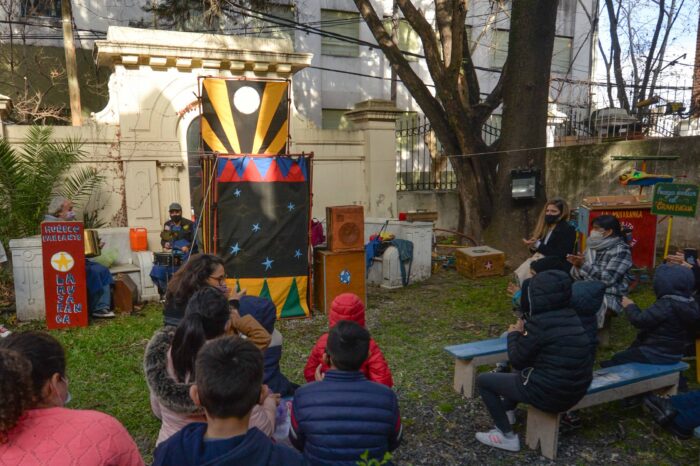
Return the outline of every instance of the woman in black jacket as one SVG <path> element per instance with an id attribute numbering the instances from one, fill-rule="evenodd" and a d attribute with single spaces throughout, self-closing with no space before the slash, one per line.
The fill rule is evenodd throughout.
<path id="1" fill-rule="evenodd" d="M 531 239 L 523 239 L 523 243 L 528 247 L 533 256 L 524 262 L 515 272 L 521 285 L 524 280 L 530 277 L 530 262 L 546 257 L 556 257 L 563 265 L 567 265 L 566 256 L 573 253 L 576 240 L 576 233 L 574 227 L 568 223 L 570 211 L 566 202 L 560 198 L 554 198 L 546 203 L 541 213 Z"/>
<path id="2" fill-rule="evenodd" d="M 530 305 L 530 314 L 525 316 L 526 320 L 510 327 L 508 337 L 508 355 L 511 365 L 519 372 L 507 373 L 487 373 L 479 375 L 477 382 L 481 396 L 496 425 L 490 432 L 478 432 L 475 437 L 484 444 L 509 451 L 519 451 L 519 439 L 512 429 L 514 421 L 514 409 L 518 402 L 528 403 L 544 411 L 557 413 L 566 411 L 576 404 L 585 394 L 592 379 L 593 359 L 590 340 L 581 324 L 576 312 L 570 307 L 572 280 L 565 272 L 550 270 L 539 273 L 532 278 L 528 290 L 528 298 Z"/>

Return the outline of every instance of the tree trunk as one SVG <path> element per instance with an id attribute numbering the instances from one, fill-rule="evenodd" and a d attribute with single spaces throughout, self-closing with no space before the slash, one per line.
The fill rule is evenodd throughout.
<path id="1" fill-rule="evenodd" d="M 692 116 L 696 117 L 700 116 L 700 11 L 698 17 L 698 28 L 696 34 L 696 45 L 694 65 L 693 73 L 692 92 L 691 112 Z"/>
<path id="2" fill-rule="evenodd" d="M 611 41 L 611 55 L 610 59 L 613 64 L 613 68 L 616 84 L 617 92 L 617 96 L 621 107 L 628 111 L 630 110 L 630 104 L 626 94 L 625 83 L 623 75 L 621 60 L 621 48 L 618 35 L 619 17 L 619 12 L 620 4 L 618 3 L 616 12 L 613 0 L 605 0 L 606 7 L 609 19 L 609 26 Z"/>
<path id="3" fill-rule="evenodd" d="M 518 261 L 528 254 L 520 239 L 529 237 L 545 199 L 545 156 L 549 84 L 558 0 L 513 1 L 508 50 L 508 67 L 519 71 L 508 75 L 504 84 L 503 99 L 502 136 L 498 146 L 501 151 L 497 156 L 499 162 L 492 208 L 500 214 L 494 216 L 485 233 L 485 238 L 489 243 L 506 250 L 510 258 Z M 511 169 L 528 168 L 538 170 L 540 175 L 536 199 L 529 201 L 513 201 L 511 190 Z"/>
<path id="4" fill-rule="evenodd" d="M 63 0 L 61 3 L 63 32 L 66 64 L 66 72 L 68 84 L 72 126 L 81 126 L 82 114 L 80 96 L 80 91 L 77 74 L 77 65 L 75 49 L 73 37 L 72 12 L 71 0 Z"/>

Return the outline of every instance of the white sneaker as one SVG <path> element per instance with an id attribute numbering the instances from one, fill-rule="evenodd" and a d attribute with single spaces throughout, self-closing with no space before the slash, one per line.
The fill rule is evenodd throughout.
<path id="1" fill-rule="evenodd" d="M 12 332 L 8 329 L 2 325 L 0 325 L 0 338 L 4 338 L 10 335 Z"/>
<path id="2" fill-rule="evenodd" d="M 515 425 L 516 421 L 516 419 L 515 410 L 507 410 L 506 413 L 508 420 L 511 426 Z"/>
<path id="3" fill-rule="evenodd" d="M 511 438 L 506 437 L 499 429 L 495 428 L 488 432 L 480 432 L 476 433 L 476 439 L 480 442 L 486 445 L 497 448 L 513 452 L 517 452 L 520 451 L 520 446 L 518 434 L 513 434 Z"/>

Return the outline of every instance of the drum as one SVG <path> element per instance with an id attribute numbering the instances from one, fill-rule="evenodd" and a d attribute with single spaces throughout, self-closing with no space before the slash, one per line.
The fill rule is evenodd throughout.
<path id="1" fill-rule="evenodd" d="M 84 254 L 86 258 L 90 258 L 100 256 L 101 252 L 99 236 L 97 230 L 89 229 L 84 229 Z"/>
<path id="2" fill-rule="evenodd" d="M 174 265 L 174 258 L 172 252 L 153 252 L 154 257 L 153 264 L 162 266 L 171 267 Z"/>

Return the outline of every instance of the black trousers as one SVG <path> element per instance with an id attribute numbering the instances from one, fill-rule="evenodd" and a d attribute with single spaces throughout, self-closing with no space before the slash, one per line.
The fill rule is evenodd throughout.
<path id="1" fill-rule="evenodd" d="M 600 362 L 601 367 L 605 368 L 624 364 L 634 362 L 649 364 L 653 364 L 654 362 L 649 360 L 639 348 L 631 347 L 630 348 L 614 354 L 610 360 Z"/>
<path id="2" fill-rule="evenodd" d="M 518 402 L 523 402 L 527 403 L 528 401 L 518 388 L 520 375 L 519 371 L 512 373 L 484 373 L 478 376 L 477 380 L 477 384 L 481 397 L 496 425 L 503 433 L 509 433 L 513 431 L 505 412 L 516 408 Z"/>

